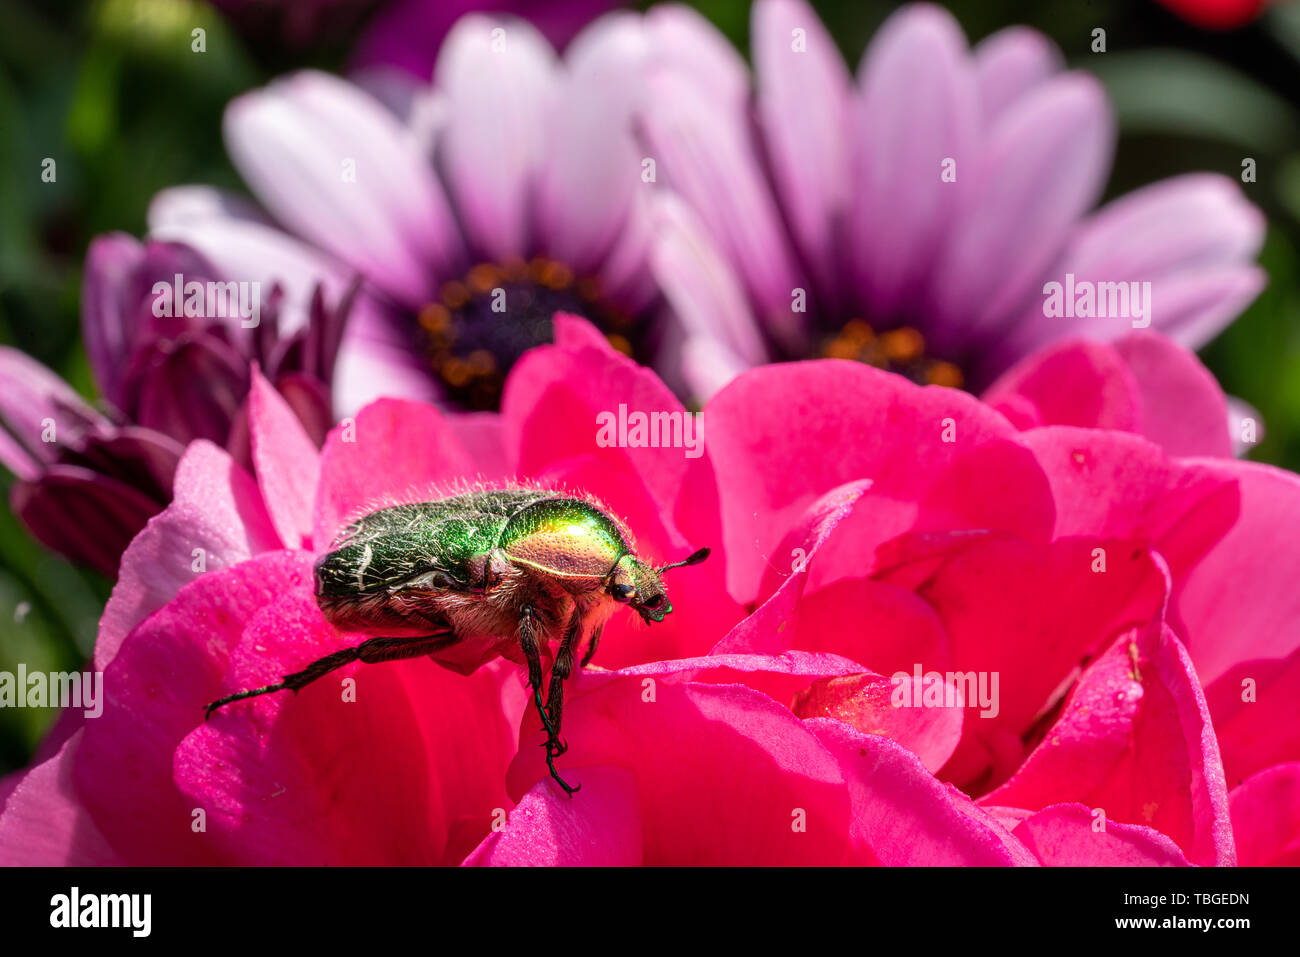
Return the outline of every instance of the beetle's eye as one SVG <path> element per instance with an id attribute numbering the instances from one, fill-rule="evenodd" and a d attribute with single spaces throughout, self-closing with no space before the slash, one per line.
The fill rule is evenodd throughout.
<path id="1" fill-rule="evenodd" d="M 656 610 L 663 606 L 665 596 L 661 593 L 645 603 L 645 607 L 650 610 Z"/>
<path id="2" fill-rule="evenodd" d="M 630 602 L 635 595 L 635 590 L 634 586 L 625 584 L 614 584 L 611 589 L 611 594 L 614 599 L 621 602 Z"/>

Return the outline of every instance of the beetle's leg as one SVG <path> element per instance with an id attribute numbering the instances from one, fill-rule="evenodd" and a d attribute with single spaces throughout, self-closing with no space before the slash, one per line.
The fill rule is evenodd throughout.
<path id="1" fill-rule="evenodd" d="M 520 642 L 528 666 L 529 684 L 532 689 L 534 704 L 547 734 L 547 764 L 552 777 L 570 796 L 581 788 L 570 787 L 560 776 L 554 765 L 555 749 L 558 744 L 558 724 L 553 723 L 541 696 L 542 671 L 540 656 L 540 644 L 537 632 L 536 610 L 530 605 L 525 605 L 521 613 L 519 631 Z"/>
<path id="2" fill-rule="evenodd" d="M 521 646 L 528 667 L 528 683 L 533 693 L 533 699 L 535 707 L 549 736 L 553 733 L 553 727 L 541 696 L 542 670 L 540 655 L 540 642 L 537 632 L 537 622 L 535 609 L 530 605 L 525 605 L 521 612 L 519 627 L 519 634 Z"/>
<path id="3" fill-rule="evenodd" d="M 546 702 L 546 709 L 555 730 L 554 736 L 546 743 L 555 758 L 567 752 L 567 744 L 558 738 L 562 725 L 562 714 L 564 690 L 563 683 L 571 674 L 574 661 L 573 645 L 581 629 L 581 617 L 575 608 L 557 653 L 551 676 Z"/>
<path id="4" fill-rule="evenodd" d="M 217 709 L 233 702 L 270 693 L 287 690 L 297 693 L 300 689 L 328 673 L 355 661 L 375 663 L 423 656 L 439 649 L 456 640 L 455 635 L 449 631 L 434 635 L 414 637 L 378 637 L 370 639 L 353 648 L 344 649 L 318 659 L 301 671 L 285 676 L 279 683 L 236 693 L 220 699 L 206 706 L 205 721 Z"/>
<path id="5" fill-rule="evenodd" d="M 593 632 L 588 646 L 581 660 L 579 667 L 585 668 L 596 652 L 602 633 L 603 625 L 596 628 Z"/>
<path id="6" fill-rule="evenodd" d="M 553 749 L 550 741 L 548 739 L 547 748 L 547 763 L 551 776 L 570 797 L 575 793 L 581 789 L 581 785 L 571 786 L 560 776 L 554 764 L 554 760 L 556 753 Z"/>

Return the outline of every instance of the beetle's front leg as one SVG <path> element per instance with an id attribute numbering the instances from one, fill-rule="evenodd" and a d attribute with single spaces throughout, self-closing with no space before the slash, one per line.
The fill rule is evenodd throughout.
<path id="1" fill-rule="evenodd" d="M 535 707 L 549 736 L 554 735 L 554 729 L 541 696 L 542 670 L 540 655 L 540 642 L 536 612 L 533 606 L 525 605 L 521 612 L 519 627 L 519 636 L 521 647 L 527 663 L 529 685 L 532 690 Z"/>
<path id="2" fill-rule="evenodd" d="M 570 796 L 581 787 L 571 787 L 560 776 L 554 765 L 554 761 L 559 745 L 558 731 L 559 727 L 558 721 L 553 721 L 541 697 L 542 672 L 536 611 L 532 605 L 526 605 L 521 612 L 519 634 L 522 649 L 528 666 L 529 682 L 533 692 L 534 704 L 547 734 L 547 763 L 552 777 Z"/>
<path id="3" fill-rule="evenodd" d="M 555 730 L 555 737 L 546 745 L 556 758 L 567 751 L 567 745 L 558 738 L 562 725 L 564 682 L 572 672 L 574 660 L 574 644 L 581 629 L 582 617 L 575 606 L 558 651 L 552 671 L 546 702 L 546 709 Z"/>

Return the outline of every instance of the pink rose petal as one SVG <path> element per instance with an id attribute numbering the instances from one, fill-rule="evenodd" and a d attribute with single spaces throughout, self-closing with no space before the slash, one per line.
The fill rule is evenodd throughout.
<path id="1" fill-rule="evenodd" d="M 321 475 L 312 538 L 321 548 L 327 547 L 348 522 L 378 508 L 400 503 L 431 500 L 460 490 L 475 475 L 474 460 L 464 446 L 450 418 L 431 405 L 404 400 L 382 399 L 363 408 L 353 420 L 340 423 L 330 433 L 321 456 Z"/>
<path id="2" fill-rule="evenodd" d="M 1213 463 L 1172 461 L 1148 441 L 1125 433 L 1055 426 L 1028 431 L 1024 437 L 1049 478 L 1056 503 L 1056 537 L 1101 535 L 1151 544 L 1167 562 L 1178 583 L 1236 521 L 1241 497 L 1233 477 Z"/>
<path id="3" fill-rule="evenodd" d="M 1300 589 L 1295 587 L 1300 545 L 1294 530 L 1300 526 L 1300 478 L 1290 472 L 1253 462 L 1199 461 L 1188 466 L 1209 471 L 1215 480 L 1234 484 L 1240 496 L 1240 516 L 1230 530 L 1186 576 L 1176 607 L 1186 628 L 1187 645 L 1203 682 L 1210 685 L 1229 668 L 1242 661 L 1288 658 L 1300 645 L 1300 631 L 1294 625 L 1300 618 Z"/>
<path id="4" fill-rule="evenodd" d="M 463 863 L 468 866 L 634 866 L 642 864 L 641 842 L 642 833 L 635 774 L 617 766 L 591 766 L 572 772 L 570 784 L 581 788 L 581 799 L 573 800 L 558 790 L 548 778 L 538 781 L 511 812 L 505 826 L 485 839 Z"/>
<path id="5" fill-rule="evenodd" d="M 524 705 L 523 695 L 504 695 L 502 686 L 514 677 L 511 669 L 489 668 L 467 678 L 422 659 L 351 667 L 314 683 L 297 695 L 270 696 L 229 706 L 190 732 L 175 750 L 175 784 L 188 801 L 207 810 L 209 840 L 233 859 L 270 864 L 449 863 L 460 859 L 473 843 L 448 853 L 454 823 L 460 822 L 479 839 L 487 832 L 495 809 L 508 807 L 503 788 L 505 766 L 515 749 L 514 729 Z M 232 655 L 221 692 L 258 686 L 358 639 L 341 635 L 326 623 L 308 590 L 299 587 L 288 591 L 250 618 Z M 343 683 L 350 678 L 355 682 L 353 699 Z"/>
<path id="6" fill-rule="evenodd" d="M 934 681 L 936 706 L 927 705 L 931 689 L 925 678 L 920 680 L 911 676 L 896 678 L 870 673 L 859 674 L 821 679 L 796 695 L 791 709 L 800 718 L 832 718 L 865 733 L 887 737 L 914 752 L 929 772 L 936 773 L 950 758 L 961 737 L 965 702 L 955 682 Z"/>
<path id="7" fill-rule="evenodd" d="M 643 853 L 645 864 L 837 864 L 845 857 L 849 801 L 836 761 L 795 716 L 765 695 L 742 686 L 663 683 L 648 677 L 608 680 L 587 694 L 577 694 L 565 704 L 564 730 L 570 751 L 558 761 L 562 771 L 612 764 L 627 768 L 635 775 L 643 825 Z M 551 788 L 540 747 L 541 730 L 525 739 L 509 774 L 509 790 L 521 797 L 540 780 Z"/>
<path id="8" fill-rule="evenodd" d="M 265 379 L 258 370 L 254 369 L 249 398 L 249 423 L 253 458 L 259 486 L 276 531 L 287 547 L 296 548 L 309 544 L 312 531 L 312 516 L 320 467 L 320 455 L 299 421 L 282 397 Z"/>
<path id="9" fill-rule="evenodd" d="M 1000 782 L 1018 766 L 1026 753 L 1020 737 L 1053 702 L 1062 682 L 1081 664 L 1106 648 L 1117 635 L 1160 614 L 1167 594 L 1165 571 L 1142 550 L 1117 541 L 1062 541 L 1049 546 L 1000 541 L 979 541 L 952 557 L 917 590 L 941 618 L 947 638 L 948 670 L 961 675 L 967 704 L 966 729 L 960 749 L 943 775 L 975 794 Z M 1097 547 L 1106 553 L 1105 572 L 1095 572 Z M 924 673 L 936 671 L 934 664 L 917 659 L 914 664 Z"/>
<path id="10" fill-rule="evenodd" d="M 1230 793 L 1229 799 L 1239 864 L 1243 866 L 1300 866 L 1300 762 L 1290 762 L 1272 767 L 1254 775 Z"/>
<path id="11" fill-rule="evenodd" d="M 1153 827 L 1172 839 L 1194 865 L 1232 865 L 1235 861 L 1225 784 L 1217 746 L 1205 702 L 1185 649 L 1173 634 L 1158 622 L 1120 637 L 1080 678 L 1057 721 L 1046 731 L 1046 737 L 1009 782 L 983 799 L 983 803 L 1039 810 L 1058 803 L 1079 802 L 1105 811 L 1108 820 Z"/>
<path id="12" fill-rule="evenodd" d="M 1162 336 L 1137 332 L 1109 344 L 1075 341 L 1062 342 L 1029 356 L 1002 376 L 983 397 L 1022 429 L 1046 425 L 1067 425 L 1135 432 L 1158 444 L 1170 455 L 1201 455 L 1230 457 L 1232 450 L 1228 431 L 1222 426 L 1227 414 L 1227 401 L 1212 376 L 1189 351 Z"/>
<path id="13" fill-rule="evenodd" d="M 728 565 L 728 587 L 737 598 L 751 599 L 767 564 L 788 560 L 774 555 L 777 544 L 799 513 L 821 494 L 852 480 L 871 479 L 873 488 L 851 521 L 863 525 L 854 553 L 840 558 L 842 568 L 870 567 L 871 542 L 883 542 L 905 531 L 940 528 L 1000 528 L 1014 531 L 1029 540 L 1047 537 L 1053 507 L 1040 469 L 1009 423 L 970 396 L 950 388 L 920 388 L 899 377 L 855 363 L 826 360 L 763 367 L 743 374 L 710 401 L 703 414 L 708 453 L 725 494 L 721 501 Z"/>
<path id="14" fill-rule="evenodd" d="M 95 667 L 103 671 L 132 627 L 173 599 L 180 588 L 203 573 L 231 566 L 263 552 L 282 547 L 253 479 L 224 451 L 203 440 L 191 443 L 180 463 L 175 479 L 173 501 L 163 513 L 155 517 L 124 553 L 119 578 L 101 620 L 95 650 Z"/>
<path id="15" fill-rule="evenodd" d="M 210 864 L 222 861 L 203 834 L 192 831 L 193 811 L 205 805 L 186 800 L 173 784 L 173 752 L 185 736 L 204 723 L 204 706 L 221 695 L 227 657 L 240 639 L 247 621 L 285 592 L 311 588 L 310 555 L 272 551 L 235 566 L 203 575 L 184 587 L 170 603 L 134 628 L 104 672 L 105 701 L 103 714 L 86 725 L 75 771 L 76 790 L 107 839 L 135 864 Z"/>
<path id="16" fill-rule="evenodd" d="M 1012 832 L 1047 866 L 1127 866 L 1140 867 L 1163 866 L 1190 866 L 1183 854 L 1172 840 L 1153 828 L 1104 820 L 1104 829 L 1099 829 L 1100 819 L 1093 816 L 1092 810 L 1081 804 L 1058 804 L 1044 809 L 1024 819 Z"/>
<path id="17" fill-rule="evenodd" d="M 836 759 L 847 781 L 852 804 L 850 829 L 851 853 L 844 863 L 895 866 L 942 866 L 965 865 L 986 866 L 1033 865 L 1034 859 L 1005 829 L 956 790 L 937 781 L 910 750 L 879 736 L 863 734 L 838 721 L 815 717 L 804 722 Z"/>
<path id="18" fill-rule="evenodd" d="M 73 773 L 83 734 L 78 732 L 52 757 L 26 771 L 15 784 L 0 812 L 0 867 L 24 866 L 120 866 L 124 860 L 107 842 L 76 795 Z"/>
<path id="19" fill-rule="evenodd" d="M 1300 759 L 1300 652 L 1299 648 L 1285 659 L 1249 658 L 1240 662 L 1206 687 L 1205 693 L 1222 753 L 1226 778 L 1230 786 L 1237 786 L 1247 777 L 1272 765 Z"/>

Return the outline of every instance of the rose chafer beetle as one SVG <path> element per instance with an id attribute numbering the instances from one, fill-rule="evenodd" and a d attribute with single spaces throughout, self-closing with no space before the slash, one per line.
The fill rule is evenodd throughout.
<path id="1" fill-rule="evenodd" d="M 580 668 L 586 666 L 596 650 L 604 624 L 621 604 L 633 608 L 647 623 L 661 622 L 672 609 L 660 575 L 669 569 L 698 564 L 707 558 L 710 549 L 703 547 L 682 561 L 655 568 L 636 555 L 626 529 L 601 506 L 590 500 L 546 489 L 512 488 L 471 492 L 428 502 L 396 505 L 374 511 L 349 524 L 314 565 L 315 597 L 327 620 L 340 629 L 374 636 L 358 645 L 327 655 L 275 684 L 232 694 L 207 705 L 207 715 L 231 702 L 284 690 L 295 692 L 324 675 L 351 662 L 375 663 L 438 654 L 470 640 L 517 640 L 535 707 L 546 733 L 547 763 L 552 776 L 569 795 L 575 791 L 559 776 L 553 761 L 568 748 L 560 739 L 564 684 L 581 649 Z M 542 695 L 542 652 L 553 640 L 559 640 L 545 700 Z"/>

